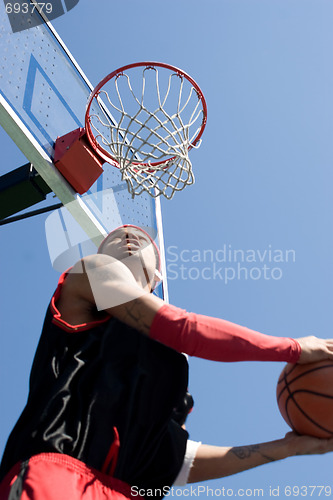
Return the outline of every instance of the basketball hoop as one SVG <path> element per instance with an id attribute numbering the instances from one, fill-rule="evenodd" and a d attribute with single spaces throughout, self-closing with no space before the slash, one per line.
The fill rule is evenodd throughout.
<path id="1" fill-rule="evenodd" d="M 201 138 L 206 123 L 207 109 L 204 97 L 196 82 L 183 71 L 168 64 L 153 62 L 142 62 L 125 66 L 111 73 L 99 83 L 90 96 L 87 106 L 85 121 L 85 133 L 96 155 L 105 161 L 119 168 L 123 180 L 127 182 L 128 189 L 132 196 L 146 192 L 155 197 L 162 195 L 169 199 L 178 191 L 194 182 L 191 163 L 189 159 L 189 151 L 200 146 Z"/>

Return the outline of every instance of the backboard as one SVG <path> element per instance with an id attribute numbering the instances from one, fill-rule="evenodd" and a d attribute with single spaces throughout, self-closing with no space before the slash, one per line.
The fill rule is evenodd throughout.
<path id="1" fill-rule="evenodd" d="M 0 123 L 9 135 L 63 204 L 63 208 L 52 213 L 46 220 L 46 235 L 52 264 L 57 270 L 62 271 L 71 266 L 79 257 L 96 252 L 96 247 L 109 231 L 123 224 L 132 224 L 142 226 L 155 240 L 161 251 L 163 283 L 157 289 L 157 294 L 167 299 L 166 276 L 160 201 L 144 194 L 132 199 L 116 168 L 105 163 L 103 174 L 85 195 L 79 196 L 61 175 L 52 162 L 55 139 L 83 125 L 87 101 L 93 87 L 90 83 L 57 33 L 44 16 L 35 9 L 31 15 L 31 27 L 27 29 L 27 15 L 22 12 L 15 17 L 16 31 L 13 32 L 3 3 L 0 2 Z M 18 0 L 15 4 L 26 5 L 28 0 Z M 22 32 L 18 29 L 21 14 Z"/>

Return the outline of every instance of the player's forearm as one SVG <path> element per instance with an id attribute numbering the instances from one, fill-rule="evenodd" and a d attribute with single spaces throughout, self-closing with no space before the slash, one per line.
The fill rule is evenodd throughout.
<path id="1" fill-rule="evenodd" d="M 227 362 L 232 361 L 276 361 L 297 362 L 301 350 L 299 344 L 293 339 L 269 336 L 227 321 L 187 312 L 173 306 L 165 304 L 159 299 L 148 293 L 138 298 L 127 302 L 117 307 L 112 308 L 112 314 L 122 321 L 168 346 L 180 352 L 184 352 L 190 355 L 210 360 Z"/>
<path id="2" fill-rule="evenodd" d="M 186 312 L 176 307 L 165 304 L 158 298 L 149 294 L 144 294 L 139 297 L 109 309 L 110 313 L 128 325 L 133 327 L 179 352 L 183 352 L 189 355 L 211 360 L 228 362 L 235 361 L 274 361 L 297 362 L 300 354 L 300 346 L 294 339 L 275 337 L 259 333 L 239 325 L 224 320 Z M 128 293 L 128 286 L 125 292 Z"/>
<path id="3" fill-rule="evenodd" d="M 173 306 L 165 305 L 156 313 L 151 328 L 150 333 L 153 338 L 176 350 L 184 352 L 190 355 L 217 361 L 278 361 L 297 362 L 301 351 L 299 343 L 292 339 L 265 335 L 242 326 L 220 319 L 187 312 Z"/>
<path id="4" fill-rule="evenodd" d="M 321 439 L 309 436 L 299 435 L 293 432 L 289 432 L 284 438 L 270 442 L 240 447 L 222 447 L 202 445 L 198 448 L 194 461 L 193 466 L 190 471 L 188 482 L 196 482 L 219 478 L 234 474 L 272 462 L 284 459 L 288 457 L 303 455 L 322 454 L 333 451 L 333 439 Z"/>
<path id="5" fill-rule="evenodd" d="M 289 448 L 284 439 L 275 441 L 247 446 L 235 447 L 222 447 L 205 445 L 201 445 L 198 450 L 191 470 L 188 482 L 191 483 L 220 478 L 231 475 L 268 463 L 283 459 L 289 456 L 290 452 Z"/>

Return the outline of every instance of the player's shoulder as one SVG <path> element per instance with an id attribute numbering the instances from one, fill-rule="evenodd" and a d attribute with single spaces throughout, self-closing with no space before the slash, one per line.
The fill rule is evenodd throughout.
<path id="1" fill-rule="evenodd" d="M 109 284 L 113 283 L 116 287 L 120 283 L 124 283 L 137 286 L 136 282 L 132 273 L 124 263 L 110 256 L 103 254 L 93 254 L 83 258 L 74 265 L 70 272 L 71 276 L 76 276 L 76 280 L 87 279 L 91 282 L 100 283 L 104 282 Z"/>
<path id="2" fill-rule="evenodd" d="M 78 261 L 67 271 L 66 275 L 66 279 L 64 280 L 63 287 L 66 291 L 71 291 L 79 290 L 88 286 L 89 280 L 89 273 L 91 270 L 100 268 L 108 264 L 108 260 L 107 256 L 96 254 L 92 255 L 86 256 Z"/>
<path id="3" fill-rule="evenodd" d="M 93 254 L 84 257 L 78 261 L 73 266 L 68 272 L 69 275 L 74 276 L 86 275 L 89 270 L 93 269 L 110 264 L 112 260 L 109 256 L 102 254 Z"/>

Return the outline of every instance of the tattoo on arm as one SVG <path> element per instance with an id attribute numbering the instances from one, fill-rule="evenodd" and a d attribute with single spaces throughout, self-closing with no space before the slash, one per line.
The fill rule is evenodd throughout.
<path id="1" fill-rule="evenodd" d="M 125 305 L 122 320 L 128 324 L 128 319 L 132 323 L 134 327 L 142 333 L 148 335 L 150 330 L 150 326 L 145 319 L 145 315 L 143 314 L 142 309 L 138 300 L 133 300 Z"/>
<path id="2" fill-rule="evenodd" d="M 266 455 L 262 453 L 261 448 L 259 444 L 254 445 L 237 447 L 232 448 L 231 451 L 240 459 L 246 459 L 250 457 L 253 453 L 257 453 L 261 456 L 266 460 L 270 462 L 276 461 L 275 460 L 275 459 Z"/>

